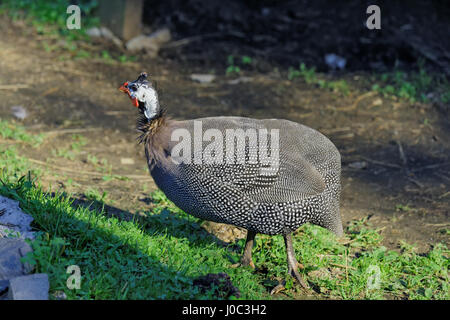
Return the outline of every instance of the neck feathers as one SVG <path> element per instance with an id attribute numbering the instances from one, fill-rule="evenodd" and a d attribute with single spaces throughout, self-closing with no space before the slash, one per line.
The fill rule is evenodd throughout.
<path id="1" fill-rule="evenodd" d="M 142 134 L 138 138 L 139 143 L 145 142 L 147 145 L 148 140 L 156 134 L 159 130 L 165 126 L 168 120 L 165 115 L 165 111 L 163 109 L 159 109 L 157 114 L 154 115 L 153 118 L 147 118 L 144 108 L 140 108 L 140 114 L 137 121 L 137 130 Z"/>
<path id="2" fill-rule="evenodd" d="M 171 131 L 176 122 L 166 117 L 163 110 L 161 110 L 158 116 L 150 120 L 143 115 L 142 114 L 138 120 L 138 124 L 137 128 L 141 133 L 138 139 L 139 143 L 143 143 L 148 165 L 151 172 L 156 164 L 168 161 L 170 153 L 170 147 L 169 147 L 171 135 Z"/>

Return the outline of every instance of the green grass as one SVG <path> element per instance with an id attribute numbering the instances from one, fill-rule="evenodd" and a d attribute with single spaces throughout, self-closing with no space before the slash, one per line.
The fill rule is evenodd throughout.
<path id="1" fill-rule="evenodd" d="M 32 146 L 36 147 L 43 142 L 45 136 L 42 134 L 34 135 L 27 133 L 24 127 L 11 121 L 3 120 L 0 117 L 0 138 L 4 139 L 20 141 L 31 144 Z"/>
<path id="2" fill-rule="evenodd" d="M 80 30 L 68 30 L 66 26 L 66 20 L 69 16 L 66 12 L 67 7 L 71 4 L 69 0 L 40 1 L 30 0 L 3 0 L 0 5 L 0 11 L 6 12 L 14 19 L 25 19 L 33 25 L 38 33 L 45 34 L 56 34 L 64 36 L 68 40 L 86 39 L 85 30 L 91 26 L 98 24 L 98 19 L 94 18 L 91 13 L 98 5 L 97 1 L 93 0 L 83 0 L 78 3 L 82 13 Z"/>
<path id="3" fill-rule="evenodd" d="M 429 98 L 428 93 L 437 94 L 441 102 L 446 103 L 450 103 L 450 84 L 444 75 L 432 75 L 427 72 L 422 61 L 418 63 L 418 71 L 406 72 L 399 70 L 389 73 L 382 74 L 376 78 L 378 83 L 372 85 L 372 90 L 380 92 L 385 96 L 395 96 L 407 100 L 412 103 L 419 101 L 420 102 L 429 102 Z"/>
<path id="4" fill-rule="evenodd" d="M 301 78 L 308 84 L 315 85 L 323 89 L 325 89 L 345 95 L 348 95 L 350 92 L 349 86 L 345 80 L 331 81 L 320 79 L 317 74 L 314 67 L 309 68 L 308 69 L 304 63 L 301 63 L 298 69 L 291 67 L 288 70 L 288 80 L 293 80 L 297 78 Z"/>
<path id="5" fill-rule="evenodd" d="M 132 55 L 130 56 L 124 55 L 120 55 L 118 58 L 119 62 L 123 63 L 132 62 L 136 61 L 137 59 L 137 57 Z"/>
<path id="6" fill-rule="evenodd" d="M 87 144 L 87 139 L 83 136 L 75 134 L 76 135 L 72 135 L 72 141 L 69 146 L 65 147 L 57 148 L 52 150 L 52 155 L 56 157 L 61 157 L 70 160 L 74 160 L 77 155 L 81 152 L 81 148 Z"/>
<path id="7" fill-rule="evenodd" d="M 296 78 L 302 78 L 304 79 L 306 83 L 311 84 L 315 83 L 318 81 L 315 69 L 314 67 L 310 68 L 307 68 L 305 64 L 301 62 L 298 69 L 291 67 L 288 70 L 288 80 L 292 80 Z"/>
<path id="8" fill-rule="evenodd" d="M 241 56 L 229 55 L 227 58 L 227 62 L 226 75 L 239 74 L 240 74 L 242 69 L 250 67 L 253 63 L 253 59 L 250 57 L 245 55 Z"/>
<path id="9" fill-rule="evenodd" d="M 64 291 L 69 299 L 213 299 L 220 298 L 211 291 L 202 293 L 193 284 L 194 278 L 209 273 L 227 272 L 230 276 L 232 283 L 238 287 L 243 299 L 272 299 L 268 293 L 278 281 L 285 277 L 287 271 L 284 244 L 281 236 L 257 235 L 253 252 L 255 265 L 260 269 L 255 272 L 249 268 L 231 268 L 239 260 L 244 243 L 243 239 L 229 245 L 223 245 L 201 227 L 202 221 L 183 212 L 167 199 L 160 190 L 152 194 L 153 209 L 136 216 L 131 222 L 108 216 L 103 210 L 104 206 L 95 206 L 95 210 L 81 206 L 75 206 L 70 195 L 41 189 L 38 180 L 39 172 L 26 173 L 29 166 L 26 159 L 19 156 L 13 148 L 1 149 L 0 160 L 0 194 L 19 201 L 22 209 L 32 215 L 35 220 L 33 226 L 38 232 L 37 238 L 31 245 L 35 251 L 24 259 L 35 266 L 35 272 L 46 272 L 50 279 L 50 292 Z M 379 230 L 375 230 L 364 220 L 352 222 L 346 231 L 348 239 L 343 243 L 337 241 L 333 234 L 322 228 L 308 224 L 301 227 L 294 235 L 294 246 L 298 257 L 305 267 L 301 272 L 323 298 L 344 299 L 372 299 L 395 298 L 422 299 L 449 299 L 449 251 L 443 244 L 435 244 L 427 254 L 416 254 L 414 246 L 402 242 L 400 252 L 385 249 L 381 244 L 382 238 Z M 81 288 L 73 290 L 67 288 L 67 267 L 77 264 L 81 270 Z M 289 278 L 284 293 L 286 298 L 296 298 L 300 292 L 298 285 Z M 105 200 L 106 194 L 94 189 L 85 190 L 88 199 L 101 203 Z"/>
<path id="10" fill-rule="evenodd" d="M 423 62 L 418 62 L 418 71 L 405 72 L 399 70 L 389 73 L 385 73 L 375 77 L 374 79 L 377 83 L 373 84 L 371 89 L 379 92 L 386 97 L 391 96 L 395 96 L 413 103 L 418 101 L 423 102 L 429 102 L 429 93 L 437 95 L 439 100 L 444 103 L 450 103 L 450 84 L 444 75 L 436 75 L 427 73 Z M 302 62 L 298 68 L 289 67 L 287 78 L 292 81 L 297 78 L 303 79 L 308 84 L 314 85 L 327 90 L 347 95 L 351 92 L 348 84 L 345 80 L 330 81 L 324 79 L 318 75 L 314 67 L 309 68 Z"/>
<path id="11" fill-rule="evenodd" d="M 91 52 L 84 49 L 80 42 L 90 41 L 90 37 L 86 34 L 86 30 L 99 24 L 99 19 L 92 13 L 98 7 L 98 1 L 94 0 L 87 0 L 77 1 L 81 11 L 81 28 L 69 30 L 66 25 L 66 19 L 70 16 L 66 12 L 67 7 L 72 3 L 68 0 L 45 0 L 41 1 L 29 0 L 5 0 L 0 2 L 0 13 L 6 13 L 14 20 L 23 20 L 33 27 L 38 34 L 49 36 L 46 40 L 41 41 L 43 49 L 47 52 L 60 52 L 59 59 L 63 60 L 70 59 L 88 59 L 97 58 L 106 63 L 111 63 L 115 61 L 122 63 L 132 62 L 136 60 L 136 56 L 128 56 L 117 52 L 111 53 L 105 49 L 100 52 Z"/>
<path id="12" fill-rule="evenodd" d="M 0 13 L 6 14 L 14 20 L 22 20 L 39 34 L 44 36 L 44 40 L 41 41 L 42 48 L 47 52 L 55 52 L 59 53 L 59 59 L 63 60 L 70 59 L 85 59 L 92 58 L 93 53 L 85 50 L 79 43 L 89 41 L 90 37 L 86 34 L 86 30 L 99 24 L 98 18 L 93 15 L 93 11 L 98 5 L 97 1 L 93 0 L 87 0 L 77 1 L 81 11 L 81 28 L 69 30 L 66 25 L 66 21 L 69 16 L 66 11 L 71 2 L 68 0 L 45 0 L 41 1 L 29 0 L 5 0 L 0 2 Z"/>
<path id="13" fill-rule="evenodd" d="M 159 214 L 152 214 L 144 221 L 121 221 L 116 218 L 106 218 L 102 212 L 89 210 L 81 207 L 73 208 L 70 199 L 60 194 L 52 197 L 25 179 L 14 185 L 4 185 L 0 192 L 20 201 L 23 209 L 32 214 L 36 224 L 42 232 L 32 246 L 35 251 L 26 260 L 36 266 L 36 272 L 47 272 L 50 277 L 52 291 L 61 289 L 72 299 L 160 299 L 211 298 L 211 294 L 201 294 L 192 284 L 192 278 L 210 272 L 218 272 L 229 268 L 230 263 L 226 258 L 228 250 L 215 244 L 210 238 L 206 242 L 207 234 L 187 216 L 180 217 L 166 211 Z M 71 265 L 78 265 L 82 272 L 82 286 L 80 290 L 71 291 L 65 287 L 67 278 L 66 268 Z M 248 291 L 246 297 L 260 297 L 255 290 L 255 284 L 244 278 L 251 273 L 245 270 L 238 273 L 238 269 L 233 269 L 235 281 L 241 282 Z"/>
<path id="14" fill-rule="evenodd" d="M 235 57 L 233 55 L 229 55 L 227 58 L 227 62 L 226 75 L 237 74 L 238 74 L 241 72 L 241 68 L 237 65 L 235 61 Z"/>

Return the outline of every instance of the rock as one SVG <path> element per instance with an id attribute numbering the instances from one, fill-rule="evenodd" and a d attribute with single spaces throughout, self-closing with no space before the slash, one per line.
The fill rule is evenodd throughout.
<path id="1" fill-rule="evenodd" d="M 330 68 L 334 70 L 337 69 L 344 69 L 346 64 L 346 59 L 333 53 L 329 54 L 326 54 L 325 57 L 325 62 Z"/>
<path id="2" fill-rule="evenodd" d="M 353 162 L 349 164 L 348 163 L 348 167 L 355 169 L 363 169 L 367 167 L 367 162 L 365 161 L 362 161 L 358 162 Z"/>
<path id="3" fill-rule="evenodd" d="M 22 257 L 26 256 L 28 252 L 32 252 L 32 248 L 24 240 L 20 239 L 14 239 L 0 238 L 0 280 L 7 280 L 19 276 L 25 275 L 32 271 L 32 265 L 24 264 L 20 261 Z"/>
<path id="4" fill-rule="evenodd" d="M 239 77 L 239 78 L 232 80 L 231 80 L 226 83 L 233 85 L 239 84 L 240 83 L 244 83 L 251 82 L 253 79 L 250 77 Z"/>
<path id="5" fill-rule="evenodd" d="M 147 49 L 147 47 L 152 47 L 153 43 L 149 38 L 148 36 L 142 34 L 140 35 L 135 37 L 129 40 L 125 45 L 126 49 L 131 51 L 135 51 L 143 49 Z"/>
<path id="6" fill-rule="evenodd" d="M 47 274 L 34 274 L 30 275 L 17 277 L 10 279 L 9 283 L 10 283 L 8 294 L 8 299 L 13 300 L 48 300 L 49 296 L 49 282 Z"/>
<path id="7" fill-rule="evenodd" d="M 22 106 L 15 106 L 11 107 L 12 112 L 15 117 L 21 120 L 25 119 L 26 118 L 28 114 L 26 109 Z"/>
<path id="8" fill-rule="evenodd" d="M 121 40 L 112 33 L 109 29 L 105 27 L 101 27 L 100 29 L 102 37 L 111 41 L 117 46 L 121 48 L 123 44 Z"/>
<path id="9" fill-rule="evenodd" d="M 121 158 L 121 164 L 129 165 L 133 165 L 135 163 L 133 159 L 131 158 Z"/>
<path id="10" fill-rule="evenodd" d="M 2 196 L 0 196 L 0 237 L 9 237 L 12 233 L 15 234 L 19 233 L 18 237 L 23 239 L 27 238 L 30 239 L 34 239 L 34 234 L 31 230 L 30 223 L 34 220 L 31 216 L 25 213 L 21 210 L 19 206 L 19 202 Z"/>
<path id="11" fill-rule="evenodd" d="M 383 100 L 379 98 L 375 99 L 371 104 L 371 107 L 379 106 L 383 105 Z"/>
<path id="12" fill-rule="evenodd" d="M 208 83 L 212 82 L 215 78 L 215 75 L 207 74 L 191 74 L 190 79 L 191 77 L 191 80 L 201 83 Z"/>
<path id="13" fill-rule="evenodd" d="M 90 28 L 86 30 L 86 34 L 90 36 L 91 37 L 101 37 L 102 35 L 100 28 L 96 27 L 91 27 L 93 28 Z"/>
<path id="14" fill-rule="evenodd" d="M 149 35 L 151 36 L 148 37 L 157 39 L 161 44 L 171 41 L 171 34 L 169 29 L 167 28 L 163 28 L 161 29 L 156 31 Z"/>
<path id="15" fill-rule="evenodd" d="M 143 50 L 147 52 L 147 54 L 153 57 L 156 57 L 162 45 L 170 41 L 171 37 L 170 30 L 166 28 L 164 28 L 153 33 L 149 35 L 140 35 L 128 41 L 126 45 L 127 50 L 134 51 L 139 51 Z"/>
<path id="16" fill-rule="evenodd" d="M 99 28 L 97 27 L 93 27 L 89 29 L 85 32 L 91 37 L 96 38 L 104 38 L 109 40 L 113 42 L 116 46 L 121 47 L 122 47 L 123 44 L 121 40 L 112 33 L 108 28 L 104 27 Z"/>
<path id="17" fill-rule="evenodd" d="M 56 291 L 51 295 L 55 298 L 53 299 L 60 300 L 67 300 L 67 296 L 64 291 L 62 291 L 58 290 L 60 291 Z"/>

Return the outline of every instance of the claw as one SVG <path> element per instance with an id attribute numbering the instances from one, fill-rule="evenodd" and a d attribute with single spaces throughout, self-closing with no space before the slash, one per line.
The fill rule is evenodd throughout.
<path id="1" fill-rule="evenodd" d="M 249 266 L 253 269 L 255 269 L 255 266 L 252 260 L 245 259 L 245 257 L 243 257 L 241 261 L 241 265 L 244 266 Z"/>
<path id="2" fill-rule="evenodd" d="M 253 262 L 254 261 L 251 261 L 248 263 L 244 261 L 239 262 L 241 263 L 236 263 L 231 265 L 230 267 L 232 268 L 245 267 L 249 266 L 253 269 L 255 269 L 256 268 Z"/>
<path id="3" fill-rule="evenodd" d="M 298 262 L 295 258 L 294 250 L 293 248 L 291 235 L 289 234 L 285 234 L 287 235 L 284 235 L 285 242 L 287 255 L 288 269 L 288 273 L 296 279 L 302 287 L 304 289 L 308 291 L 310 290 L 309 286 L 306 281 L 305 282 L 298 271 L 299 268 L 304 270 L 304 266 Z"/>
<path id="4" fill-rule="evenodd" d="M 284 284 L 284 280 L 283 283 L 281 283 L 276 286 L 271 290 L 270 295 L 273 295 L 278 293 L 286 289 Z"/>
<path id="5" fill-rule="evenodd" d="M 307 282 L 303 280 L 303 279 L 297 270 L 291 270 L 290 274 L 298 281 L 302 288 L 309 291 L 310 289 L 310 288 Z"/>

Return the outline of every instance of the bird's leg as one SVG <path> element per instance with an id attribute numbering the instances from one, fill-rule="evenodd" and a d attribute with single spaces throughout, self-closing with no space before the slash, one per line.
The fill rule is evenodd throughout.
<path id="1" fill-rule="evenodd" d="M 255 232 L 249 230 L 248 229 L 246 242 L 243 255 L 241 260 L 241 264 L 244 266 L 249 266 L 253 268 L 254 270 L 255 266 L 252 260 L 252 250 L 254 243 L 254 241 L 256 234 Z"/>
<path id="2" fill-rule="evenodd" d="M 305 282 L 301 276 L 298 271 L 298 268 L 299 264 L 296 259 L 292 242 L 292 238 L 291 234 L 284 235 L 284 237 L 287 255 L 288 268 L 288 272 L 291 276 L 295 277 L 302 287 L 307 290 L 309 289 L 307 282 Z"/>
<path id="3" fill-rule="evenodd" d="M 301 276 L 298 271 L 298 266 L 300 265 L 296 260 L 293 246 L 292 242 L 292 238 L 291 234 L 284 235 L 284 237 L 287 255 L 288 271 L 289 275 L 293 276 L 306 291 L 309 291 L 309 285 L 305 282 Z M 278 285 L 272 289 L 271 294 L 275 294 L 285 289 L 284 283 Z"/>

